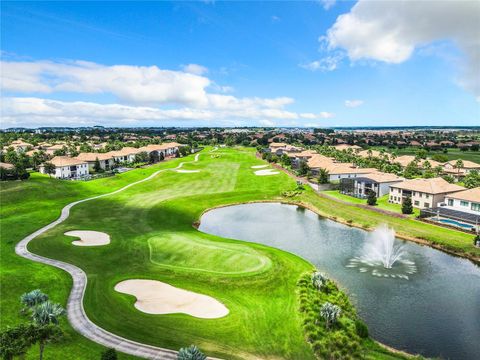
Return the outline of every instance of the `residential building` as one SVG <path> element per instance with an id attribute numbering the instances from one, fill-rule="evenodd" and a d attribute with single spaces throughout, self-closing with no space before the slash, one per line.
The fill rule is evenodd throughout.
<path id="1" fill-rule="evenodd" d="M 88 163 L 84 161 L 78 159 L 65 156 L 57 156 L 48 161 L 55 166 L 55 171 L 52 175 L 56 178 L 61 179 L 76 179 L 85 177 L 89 175 Z M 41 173 L 46 174 L 45 167 L 43 163 L 39 169 Z"/>
<path id="2" fill-rule="evenodd" d="M 317 176 L 322 168 L 328 171 L 328 181 L 337 181 L 343 178 L 354 178 L 359 176 L 368 174 L 376 171 L 376 169 L 370 168 L 359 168 L 349 163 L 341 163 L 337 162 L 333 159 L 322 155 L 314 154 L 307 162 L 313 176 Z"/>
<path id="3" fill-rule="evenodd" d="M 480 187 L 464 190 L 446 195 L 445 198 L 445 207 L 450 209 L 465 212 L 469 212 L 474 213 L 480 215 Z"/>
<path id="4" fill-rule="evenodd" d="M 438 206 L 438 204 L 443 203 L 446 195 L 463 190 L 464 188 L 455 184 L 451 184 L 442 178 L 421 179 L 416 179 L 408 180 L 391 185 L 390 184 L 389 202 L 398 204 L 402 204 L 404 199 L 407 197 L 411 197 L 412 205 L 417 208 L 429 208 Z"/>
<path id="5" fill-rule="evenodd" d="M 130 162 L 134 162 L 136 154 L 138 154 L 143 151 L 137 148 L 129 147 L 125 147 L 120 150 L 107 152 L 108 156 L 112 157 L 115 162 L 118 163 Z"/>
<path id="6" fill-rule="evenodd" d="M 372 173 L 352 178 L 342 178 L 340 181 L 340 192 L 344 194 L 360 198 L 366 198 L 370 192 L 374 192 L 378 198 L 390 193 L 390 186 L 405 180 L 395 174 L 379 172 L 374 172 Z"/>
<path id="7" fill-rule="evenodd" d="M 474 162 L 466 160 L 462 160 L 463 164 L 461 168 L 457 168 L 456 166 L 457 160 L 451 160 L 444 164 L 444 171 L 449 174 L 451 175 L 458 176 L 464 176 L 471 172 L 473 170 L 475 170 L 480 171 L 480 164 L 478 164 Z"/>
<path id="8" fill-rule="evenodd" d="M 80 153 L 76 158 L 76 159 L 87 162 L 89 168 L 89 172 L 94 170 L 95 163 L 97 159 L 98 159 L 101 169 L 105 170 L 109 170 L 115 164 L 114 159 L 112 155 L 108 153 Z"/>

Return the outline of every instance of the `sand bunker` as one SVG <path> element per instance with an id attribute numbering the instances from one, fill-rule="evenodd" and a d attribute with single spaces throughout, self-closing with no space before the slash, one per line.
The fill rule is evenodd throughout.
<path id="1" fill-rule="evenodd" d="M 199 170 L 188 170 L 178 169 L 180 170 L 175 170 L 179 173 L 197 173 L 201 171 Z"/>
<path id="2" fill-rule="evenodd" d="M 73 245 L 80 246 L 99 246 L 106 245 L 110 243 L 110 236 L 106 233 L 95 231 L 69 231 L 63 234 L 67 235 L 80 238 L 80 240 L 76 240 L 72 242 Z"/>
<path id="3" fill-rule="evenodd" d="M 199 318 L 211 319 L 225 317 L 230 311 L 221 303 L 212 297 L 181 289 L 159 281 L 151 280 L 134 279 L 123 281 L 117 284 L 114 289 L 119 292 L 135 296 L 137 300 L 134 306 L 139 310 L 149 314 L 161 314 L 184 313 Z"/>
<path id="4" fill-rule="evenodd" d="M 264 170 L 261 170 L 255 171 L 255 175 L 259 176 L 263 176 L 274 175 L 279 174 L 279 172 L 272 169 L 268 169 Z"/>
<path id="5" fill-rule="evenodd" d="M 252 169 L 259 169 L 268 167 L 268 165 L 258 165 L 254 166 L 251 166 Z"/>

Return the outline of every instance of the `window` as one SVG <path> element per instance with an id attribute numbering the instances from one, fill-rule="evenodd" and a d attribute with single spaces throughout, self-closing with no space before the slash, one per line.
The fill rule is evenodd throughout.
<path id="1" fill-rule="evenodd" d="M 468 201 L 460 201 L 460 206 L 468 207 L 468 203 L 469 205 Z"/>
<path id="2" fill-rule="evenodd" d="M 452 199 L 448 199 L 448 206 L 453 206 L 454 204 L 454 200 Z"/>
<path id="3" fill-rule="evenodd" d="M 420 202 L 419 204 L 419 201 L 414 201 L 414 205 L 417 206 L 419 206 Z"/>
<path id="4" fill-rule="evenodd" d="M 430 206 L 430 204 L 428 203 L 424 203 L 424 207 L 429 208 Z"/>
<path id="5" fill-rule="evenodd" d="M 475 211 L 480 211 L 480 204 L 478 203 L 471 203 L 471 209 Z"/>
<path id="6" fill-rule="evenodd" d="M 429 199 L 429 194 L 426 194 L 426 199 Z"/>
<path id="7" fill-rule="evenodd" d="M 419 197 L 422 198 L 423 193 L 419 193 Z"/>

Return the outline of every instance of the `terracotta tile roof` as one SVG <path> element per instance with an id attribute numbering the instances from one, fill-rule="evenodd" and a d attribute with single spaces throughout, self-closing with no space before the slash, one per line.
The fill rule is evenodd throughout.
<path id="1" fill-rule="evenodd" d="M 269 146 L 271 148 L 278 148 L 285 147 L 288 145 L 284 143 L 276 143 L 272 142 Z"/>
<path id="2" fill-rule="evenodd" d="M 8 163 L 0 162 L 0 168 L 9 169 L 14 169 L 15 166 L 12 164 Z"/>
<path id="3" fill-rule="evenodd" d="M 143 151 L 142 150 L 137 148 L 129 147 L 125 147 L 120 150 L 116 151 L 111 151 L 107 153 L 109 156 L 117 156 L 115 157 L 123 156 L 134 155 L 139 153 Z"/>
<path id="4" fill-rule="evenodd" d="M 415 191 L 431 194 L 438 194 L 454 192 L 466 189 L 457 185 L 448 183 L 447 181 L 442 178 L 433 178 L 429 179 L 416 179 L 408 180 L 391 186 L 397 188 L 406 190 Z"/>
<path id="5" fill-rule="evenodd" d="M 339 145 L 336 145 L 334 146 L 336 149 L 341 151 L 344 150 L 353 149 L 351 150 L 361 149 L 361 147 L 357 145 L 352 145 L 343 144 Z"/>
<path id="6" fill-rule="evenodd" d="M 457 199 L 480 203 L 480 186 L 475 188 L 461 191 L 449 194 L 448 197 Z"/>
<path id="7" fill-rule="evenodd" d="M 90 162 L 95 161 L 98 157 L 98 160 L 108 160 L 113 158 L 113 156 L 111 154 L 107 153 L 80 153 L 76 158 L 80 160 Z"/>
<path id="8" fill-rule="evenodd" d="M 405 179 L 396 175 L 391 173 L 377 172 L 372 172 L 374 173 L 367 174 L 361 177 L 367 178 L 374 181 L 378 183 L 397 182 L 399 182 L 405 180 Z"/>
<path id="9" fill-rule="evenodd" d="M 461 168 L 468 169 L 480 169 L 480 164 L 478 164 L 474 162 L 466 160 L 462 160 L 463 164 L 463 167 Z M 451 165 L 453 166 L 456 166 L 456 161 L 458 160 L 452 160 L 447 162 Z"/>
<path id="10" fill-rule="evenodd" d="M 48 162 L 53 164 L 56 167 L 71 166 L 83 164 L 86 164 L 86 162 L 78 159 L 65 156 L 55 156 L 55 157 L 48 161 Z"/>

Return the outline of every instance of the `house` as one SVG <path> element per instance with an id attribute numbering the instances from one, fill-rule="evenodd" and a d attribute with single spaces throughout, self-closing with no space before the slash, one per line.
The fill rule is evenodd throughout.
<path id="1" fill-rule="evenodd" d="M 286 154 L 298 153 L 302 151 L 302 148 L 287 144 L 285 147 L 281 147 L 274 150 L 271 150 L 272 153 L 274 153 L 279 156 Z"/>
<path id="2" fill-rule="evenodd" d="M 348 163 L 337 163 L 334 159 L 326 157 L 322 155 L 314 154 L 307 162 L 313 176 L 317 176 L 322 168 L 328 172 L 328 181 L 337 181 L 343 178 L 352 178 L 371 173 L 376 171 L 376 169 L 370 168 L 360 168 L 356 167 L 352 164 Z"/>
<path id="3" fill-rule="evenodd" d="M 182 145 L 178 143 L 174 142 L 166 142 L 168 143 L 158 144 L 150 144 L 140 148 L 141 151 L 145 151 L 149 154 L 153 152 L 157 152 L 160 157 L 160 153 L 162 153 L 164 157 L 164 158 L 170 156 L 174 156 L 178 150 Z"/>
<path id="4" fill-rule="evenodd" d="M 54 155 L 55 151 L 60 150 L 61 150 L 66 146 L 63 142 L 63 144 L 58 144 L 52 145 L 46 148 L 45 149 L 45 153 L 49 155 Z"/>
<path id="5" fill-rule="evenodd" d="M 89 171 L 93 171 L 96 160 L 98 159 L 101 169 L 105 170 L 109 170 L 115 164 L 113 156 L 108 153 L 81 153 L 75 158 L 82 161 L 87 162 L 89 169 Z"/>
<path id="6" fill-rule="evenodd" d="M 273 142 L 269 144 L 268 152 L 274 153 L 276 154 L 278 149 L 285 149 L 287 145 L 286 143 L 273 143 Z"/>
<path id="7" fill-rule="evenodd" d="M 404 178 L 399 177 L 395 174 L 379 172 L 374 172 L 372 173 L 353 178 L 342 178 L 340 181 L 340 193 L 360 198 L 366 198 L 372 190 L 378 198 L 389 193 L 391 185 L 404 181 Z"/>
<path id="8" fill-rule="evenodd" d="M 135 156 L 141 152 L 143 151 L 139 149 L 131 147 L 125 147 L 120 150 L 116 151 L 111 151 L 105 154 L 113 158 L 114 162 L 119 163 L 130 162 L 134 162 L 135 160 Z"/>
<path id="9" fill-rule="evenodd" d="M 407 197 L 411 197 L 412 205 L 417 208 L 429 208 L 438 206 L 438 204 L 443 203 L 446 195 L 463 190 L 463 187 L 449 183 L 442 178 L 438 177 L 439 178 L 421 179 L 416 179 L 408 180 L 391 185 L 390 184 L 389 202 L 398 204 L 402 204 L 404 199 Z"/>
<path id="10" fill-rule="evenodd" d="M 54 177 L 60 179 L 77 179 L 85 177 L 89 175 L 88 163 L 84 161 L 78 159 L 65 156 L 56 156 L 49 161 L 49 163 L 53 164 L 55 168 L 55 172 L 53 174 Z M 41 173 L 46 174 L 45 168 L 45 164 L 42 164 L 39 169 Z"/>
<path id="11" fill-rule="evenodd" d="M 480 229 L 480 187 L 469 189 L 451 193 L 445 196 L 445 202 L 434 208 L 430 209 L 425 209 L 421 211 L 421 217 L 445 225 L 453 226 L 463 230 L 475 231 L 478 233 Z"/>
<path id="12" fill-rule="evenodd" d="M 12 164 L 8 163 L 0 162 L 0 168 L 2 168 L 8 170 L 12 170 L 16 167 Z"/>
<path id="13" fill-rule="evenodd" d="M 334 148 L 340 151 L 347 151 L 352 148 L 353 152 L 361 151 L 363 149 L 359 146 L 357 145 L 352 145 L 342 144 L 338 145 L 335 145 Z"/>
<path id="14" fill-rule="evenodd" d="M 34 147 L 33 146 L 32 144 L 24 142 L 24 141 L 20 139 L 21 140 L 16 140 L 11 143 L 10 146 L 14 148 L 14 149 L 17 153 L 24 152 L 30 148 Z"/>
<path id="15" fill-rule="evenodd" d="M 444 171 L 449 174 L 456 176 L 464 176 L 474 170 L 480 171 L 480 164 L 478 164 L 474 162 L 466 160 L 462 160 L 463 164 L 461 168 L 456 168 L 456 164 L 458 160 L 451 160 L 444 164 Z"/>
<path id="16" fill-rule="evenodd" d="M 299 163 L 303 161 L 307 161 L 311 158 L 316 155 L 319 155 L 313 150 L 305 150 L 300 152 L 292 153 L 287 154 L 288 157 L 291 158 L 292 162 L 292 168 L 296 168 L 301 164 Z"/>
<path id="17" fill-rule="evenodd" d="M 459 211 L 475 213 L 480 215 L 480 187 L 464 190 L 446 195 L 445 200 L 446 208 Z"/>

